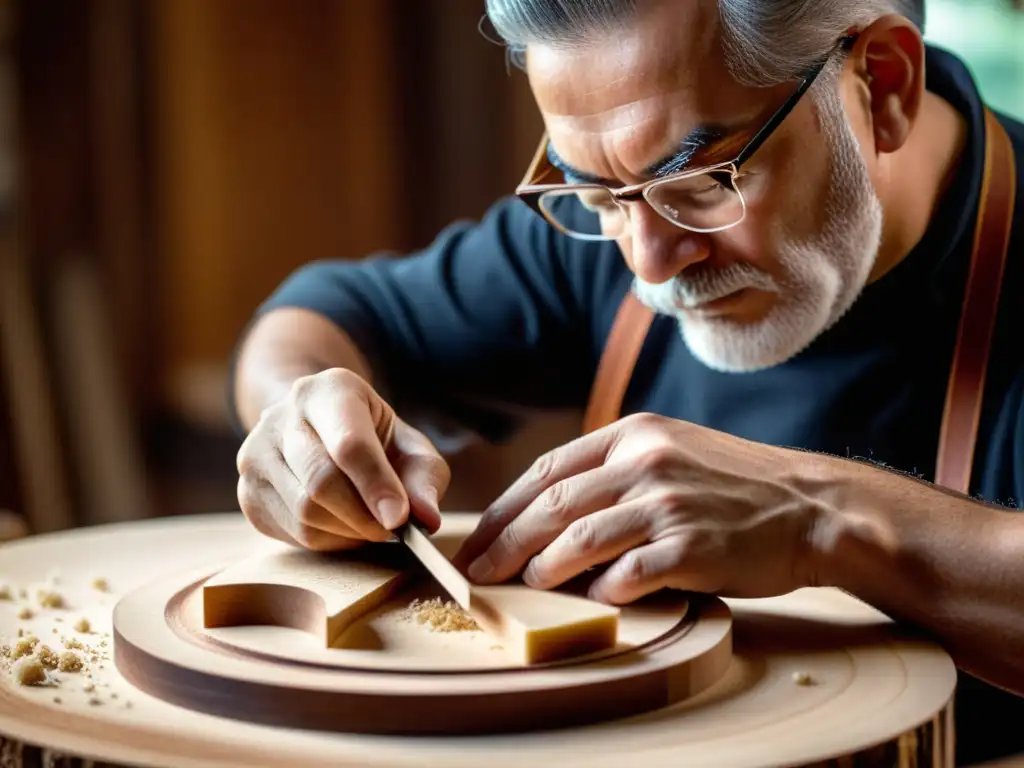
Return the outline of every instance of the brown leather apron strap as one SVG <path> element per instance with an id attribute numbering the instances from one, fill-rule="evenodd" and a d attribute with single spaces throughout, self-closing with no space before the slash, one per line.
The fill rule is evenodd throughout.
<path id="1" fill-rule="evenodd" d="M 936 472 L 936 483 L 964 493 L 968 492 L 986 376 L 1013 216 L 1016 185 L 1015 159 L 1009 137 L 990 111 L 985 109 L 986 154 L 975 239 L 949 382 L 940 436 Z M 654 314 L 629 292 L 620 306 L 599 364 L 583 423 L 583 433 L 592 432 L 614 422 L 620 417 L 622 402 Z"/>
<path id="2" fill-rule="evenodd" d="M 939 441 L 935 480 L 937 484 L 967 494 L 969 490 L 992 338 L 999 306 L 999 300 L 1013 219 L 1016 185 L 1015 157 L 1009 137 L 991 112 L 986 109 L 986 155 L 972 258 L 966 283 L 962 313 L 951 369 Z"/>
<path id="3" fill-rule="evenodd" d="M 621 304 L 612 325 L 611 331 L 598 366 L 587 409 L 584 416 L 582 427 L 585 434 L 601 428 L 616 421 L 620 416 L 623 399 L 648 331 L 654 316 L 653 311 L 639 301 L 631 289 Z"/>

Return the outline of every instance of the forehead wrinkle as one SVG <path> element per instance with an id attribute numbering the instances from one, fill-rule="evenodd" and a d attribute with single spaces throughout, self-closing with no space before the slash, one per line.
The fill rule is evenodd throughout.
<path id="1" fill-rule="evenodd" d="M 667 99 L 677 104 L 680 94 L 693 94 L 696 90 L 693 84 L 666 91 L 662 91 L 638 98 L 633 99 L 627 103 L 588 111 L 558 111 L 545 104 L 543 108 L 545 119 L 556 123 L 566 121 L 583 123 L 585 125 L 592 123 L 600 123 L 604 125 L 606 120 L 614 127 L 631 113 L 641 111 L 656 111 Z M 608 89 L 611 84 L 620 83 L 630 78 L 627 76 L 579 95 L 591 95 Z M 651 102 L 658 102 L 653 107 Z"/>

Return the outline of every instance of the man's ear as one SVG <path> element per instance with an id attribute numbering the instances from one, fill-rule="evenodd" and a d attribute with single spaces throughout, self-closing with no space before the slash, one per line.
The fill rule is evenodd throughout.
<path id="1" fill-rule="evenodd" d="M 888 15 L 877 20 L 861 32 L 851 53 L 852 64 L 867 90 L 872 132 L 878 153 L 893 152 L 901 148 L 906 141 L 918 116 L 925 87 L 925 44 L 919 29 L 904 16 Z"/>

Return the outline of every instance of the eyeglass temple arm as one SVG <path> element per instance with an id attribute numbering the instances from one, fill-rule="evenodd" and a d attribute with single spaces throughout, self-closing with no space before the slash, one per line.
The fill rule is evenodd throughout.
<path id="1" fill-rule="evenodd" d="M 800 85 L 765 125 L 761 128 L 736 159 L 735 166 L 737 170 L 759 149 L 766 139 L 789 114 L 796 106 L 805 93 L 809 90 L 837 50 L 848 50 L 857 38 L 857 34 L 849 34 L 840 38 L 833 50 L 806 73 Z"/>

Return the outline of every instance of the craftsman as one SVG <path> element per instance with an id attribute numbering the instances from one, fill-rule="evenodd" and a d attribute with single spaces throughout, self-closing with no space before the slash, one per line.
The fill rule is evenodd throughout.
<path id="1" fill-rule="evenodd" d="M 592 566 L 608 566 L 594 584 L 593 598 L 621 604 L 663 587 L 747 597 L 775 595 L 813 584 L 839 587 L 936 638 L 964 671 L 958 703 L 959 763 L 1024 749 L 1024 699 L 986 683 L 1024 695 L 1024 517 L 1014 513 L 1024 498 L 1024 189 L 1008 158 L 1024 169 L 1024 125 L 999 114 L 996 129 L 963 62 L 922 42 L 922 9 L 912 0 L 488 0 L 488 17 L 524 68 L 545 124 L 546 138 L 524 182 L 566 185 L 499 201 L 480 222 L 455 225 L 419 254 L 310 264 L 289 278 L 261 308 L 238 350 L 232 392 L 245 442 L 238 457 L 240 508 L 258 531 L 302 546 L 328 550 L 385 538 L 411 514 L 434 530 L 450 473 L 436 446 L 458 428 L 496 442 L 510 436 L 524 411 L 585 407 L 616 319 L 630 291 L 655 312 L 634 367 L 623 400 L 606 424 L 544 456 L 488 509 L 457 561 L 475 581 L 488 584 L 520 574 L 531 585 L 548 589 Z M 999 205 L 1017 192 L 1010 248 L 986 228 L 987 253 L 1008 253 L 999 296 L 982 302 L 982 322 L 965 324 L 972 335 L 994 317 L 979 421 L 954 434 L 948 459 L 977 435 L 968 495 L 936 483 L 940 436 L 982 199 L 999 232 Z M 1013 146 L 986 171 L 986 148 Z M 979 351 L 974 334 L 959 356 Z M 997 711 L 1016 726 L 994 726 Z"/>

